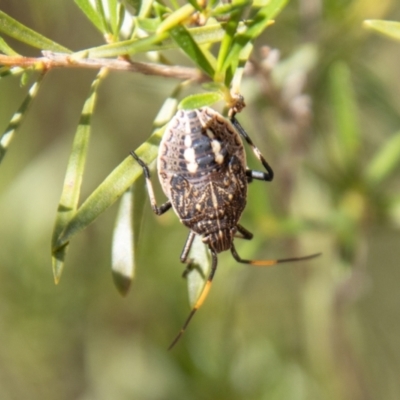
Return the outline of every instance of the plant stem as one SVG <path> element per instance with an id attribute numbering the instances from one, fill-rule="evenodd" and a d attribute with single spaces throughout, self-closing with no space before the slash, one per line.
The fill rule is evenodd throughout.
<path id="1" fill-rule="evenodd" d="M 205 82 L 210 80 L 207 76 L 201 73 L 198 69 L 180 66 L 173 66 L 150 63 L 136 62 L 123 59 L 110 59 L 98 58 L 94 59 L 86 58 L 73 58 L 70 54 L 60 53 L 56 53 L 48 51 L 43 51 L 43 57 L 39 57 L 9 56 L 0 54 L 0 65 L 14 67 L 18 66 L 25 68 L 33 67 L 37 69 L 66 68 L 87 68 L 94 69 L 107 68 L 110 70 L 119 70 L 139 73 L 147 75 L 153 75 L 171 78 L 201 82 Z"/>

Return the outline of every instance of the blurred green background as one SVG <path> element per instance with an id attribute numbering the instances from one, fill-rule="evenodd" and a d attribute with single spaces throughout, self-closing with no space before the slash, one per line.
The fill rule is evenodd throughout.
<path id="1" fill-rule="evenodd" d="M 362 27 L 363 19 L 400 19 L 400 6 L 396 0 L 292 0 L 275 22 L 256 43 L 252 68 L 242 87 L 248 105 L 239 118 L 276 172 L 273 183 L 253 182 L 242 223 L 256 235 L 253 242 L 236 244 L 243 258 L 272 258 L 298 256 L 321 251 L 324 255 L 316 260 L 266 269 L 238 265 L 228 253 L 219 256 L 219 267 L 210 296 L 181 341 L 171 352 L 165 350 L 190 311 L 179 256 L 188 231 L 172 212 L 156 219 L 147 205 L 139 244 L 138 267 L 129 296 L 122 298 L 113 285 L 110 268 L 111 238 L 117 207 L 111 209 L 72 241 L 64 273 L 58 287 L 53 284 L 50 253 L 51 235 L 73 135 L 95 71 L 72 69 L 54 70 L 47 76 L 37 97 L 1 166 L 0 202 L 0 399 L 97 399 L 266 399 L 271 400 L 336 399 L 400 399 L 400 289 L 400 244 L 400 169 L 395 155 L 389 171 L 385 164 L 400 128 L 400 43 L 381 37 Z M 128 153 L 148 138 L 155 115 L 178 81 L 113 71 L 100 88 L 82 197 L 86 197 Z M 31 28 L 74 50 L 98 45 L 103 40 L 72 1 L 30 0 L 1 0 L 0 9 Z M 3 130 L 26 94 L 18 77 L 0 80 L 0 126 Z M 37 50 L 9 41 L 21 54 L 38 56 Z M 275 52 L 267 52 L 264 46 L 280 50 L 280 62 L 274 63 Z M 250 153 L 249 165 L 259 168 Z"/>

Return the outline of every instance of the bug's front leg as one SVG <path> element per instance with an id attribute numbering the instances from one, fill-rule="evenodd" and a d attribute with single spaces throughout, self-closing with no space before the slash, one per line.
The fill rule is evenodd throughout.
<path id="1" fill-rule="evenodd" d="M 250 182 L 254 179 L 265 181 L 273 181 L 274 173 L 272 169 L 261 153 L 257 146 L 255 146 L 251 139 L 239 122 L 235 117 L 235 113 L 232 112 L 230 119 L 232 123 L 239 133 L 249 145 L 252 149 L 253 152 L 257 158 L 262 164 L 268 173 L 260 171 L 256 171 L 248 169 L 246 172 L 249 182 Z"/>
<path id="2" fill-rule="evenodd" d="M 129 152 L 132 156 L 138 163 L 142 168 L 145 176 L 146 181 L 146 185 L 150 201 L 151 207 L 155 214 L 160 215 L 161 215 L 167 211 L 171 208 L 171 202 L 169 201 L 166 202 L 160 206 L 157 206 L 155 198 L 153 186 L 150 177 L 150 172 L 148 167 L 143 160 L 140 159 L 134 151 Z"/>

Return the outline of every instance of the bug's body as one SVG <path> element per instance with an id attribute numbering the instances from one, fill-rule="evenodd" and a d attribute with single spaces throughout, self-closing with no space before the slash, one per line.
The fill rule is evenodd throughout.
<path id="1" fill-rule="evenodd" d="M 203 236 L 203 241 L 218 253 L 230 248 L 240 216 L 246 205 L 247 187 L 246 164 L 245 152 L 239 135 L 231 123 L 209 108 L 188 111 L 180 110 L 168 125 L 160 145 L 158 160 L 158 171 L 159 179 L 165 194 L 170 200 L 175 211 L 182 223 L 196 233 Z"/>
<path id="2" fill-rule="evenodd" d="M 233 241 L 234 237 L 250 240 L 254 236 L 238 223 L 246 204 L 247 186 L 252 180 L 271 181 L 273 177 L 273 171 L 258 149 L 236 119 L 233 111 L 230 122 L 209 107 L 188 111 L 180 110 L 167 125 L 160 145 L 158 157 L 158 173 L 160 182 L 168 201 L 157 207 L 150 176 L 150 172 L 146 164 L 134 152 L 130 153 L 143 169 L 152 208 L 157 215 L 161 215 L 172 207 L 184 225 L 191 229 L 181 256 L 181 261 L 190 264 L 188 257 L 195 235 L 200 235 L 208 246 L 212 257 L 211 268 L 204 287 L 182 328 L 170 346 L 171 349 L 183 334 L 192 317 L 207 297 L 217 266 L 217 254 L 229 249 L 237 262 L 259 266 L 271 266 L 283 262 L 304 260 L 316 257 L 318 254 L 303 257 L 274 260 L 246 260 L 241 258 L 236 251 Z M 255 155 L 265 168 L 266 172 L 247 169 L 245 153 L 241 137 L 249 144 Z"/>

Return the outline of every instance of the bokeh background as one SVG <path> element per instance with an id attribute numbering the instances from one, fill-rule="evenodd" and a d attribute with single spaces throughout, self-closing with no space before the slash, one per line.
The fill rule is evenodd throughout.
<path id="1" fill-rule="evenodd" d="M 170 352 L 165 350 L 189 312 L 186 289 L 179 257 L 187 232 L 172 212 L 156 219 L 147 204 L 139 243 L 137 272 L 129 296 L 122 298 L 113 285 L 110 267 L 112 229 L 117 210 L 116 205 L 72 241 L 61 283 L 55 287 L 51 269 L 50 240 L 68 157 L 79 116 L 95 72 L 76 69 L 54 70 L 49 74 L 1 166 L 0 193 L 0 400 L 73 399 L 83 400 L 136 399 L 214 399 L 323 400 L 400 399 L 400 373 L 400 208 L 395 204 L 400 191 L 400 169 L 395 166 L 384 179 L 372 180 L 371 161 L 400 129 L 400 43 L 378 36 L 362 26 L 363 19 L 400 19 L 400 6 L 396 0 L 292 0 L 274 24 L 257 42 L 252 65 L 242 87 L 248 106 L 239 118 L 275 170 L 276 178 L 272 183 L 255 182 L 250 189 L 248 205 L 241 222 L 256 235 L 252 242 L 236 244 L 241 256 L 248 258 L 270 258 L 296 256 L 322 251 L 323 255 L 312 261 L 266 269 L 238 265 L 229 254 L 221 254 L 212 292 L 179 344 Z M 178 81 L 113 71 L 100 88 L 82 197 L 86 197 L 128 154 L 149 136 L 155 115 Z M 1 0 L 0 9 L 35 30 L 76 51 L 98 45 L 103 40 L 72 1 L 32 0 Z M 3 130 L 26 94 L 17 77 L 0 80 L 0 126 Z M 21 54 L 37 56 L 39 52 L 9 40 Z M 374 164 L 375 172 L 385 163 L 385 157 Z M 257 169 L 257 161 L 249 154 L 249 164 Z"/>

